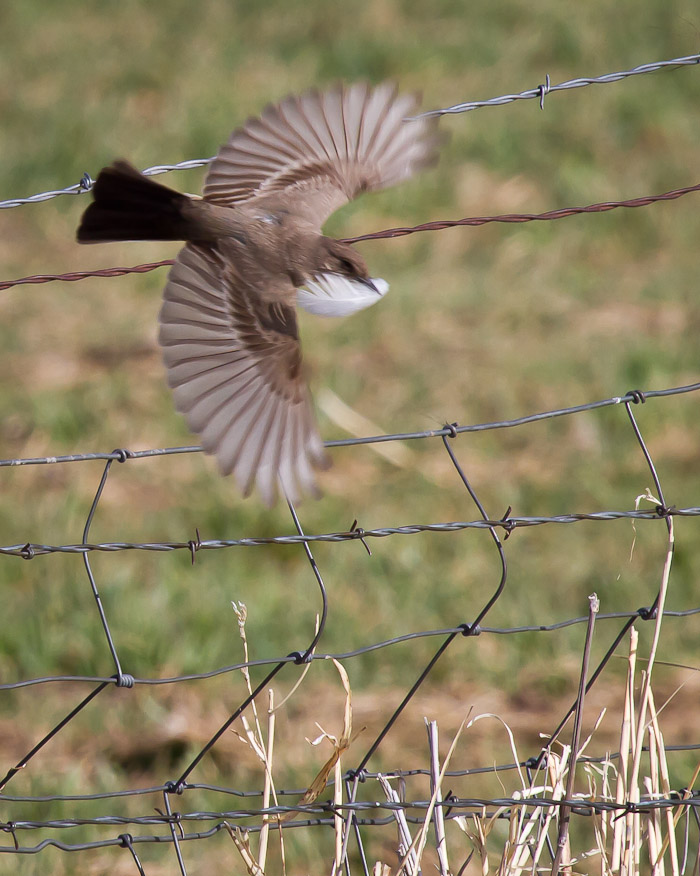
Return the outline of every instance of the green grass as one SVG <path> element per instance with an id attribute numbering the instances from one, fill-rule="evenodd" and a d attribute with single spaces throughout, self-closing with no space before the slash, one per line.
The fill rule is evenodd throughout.
<path id="1" fill-rule="evenodd" d="M 141 166 L 212 155 L 236 124 L 287 92 L 341 80 L 395 78 L 405 89 L 422 89 L 426 108 L 524 90 L 542 81 L 601 74 L 696 51 L 698 23 L 662 1 L 573 4 L 517 0 L 296 2 L 117 3 L 25 0 L 0 6 L 0 199 L 72 184 L 120 155 Z M 335 324 L 302 319 L 304 343 L 314 390 L 326 386 L 383 430 L 392 432 L 509 418 L 621 394 L 697 381 L 700 304 L 697 292 L 698 197 L 691 194 L 677 202 L 541 224 L 463 228 L 358 246 L 392 293 L 375 309 Z M 697 182 L 699 69 L 689 68 L 548 96 L 542 113 L 534 100 L 443 119 L 449 138 L 438 167 L 399 189 L 364 198 L 332 217 L 328 232 L 342 236 L 438 218 L 546 209 L 655 193 Z M 163 270 L 148 275 L 9 289 L 0 298 L 0 456 L 7 458 L 195 443 L 168 397 L 155 338 Z M 319 604 L 317 587 L 300 547 L 247 548 L 189 554 L 124 553 L 91 557 L 125 671 L 151 677 L 207 670 L 239 661 L 241 652 L 231 599 L 247 603 L 252 657 L 270 657 L 298 649 L 310 638 Z M 313 548 L 329 592 L 330 614 L 321 650 L 339 652 L 408 632 L 470 621 L 494 589 L 501 570 L 488 532 L 467 531 L 373 540 L 371 559 L 358 542 Z M 652 482 L 623 410 L 616 408 L 506 431 L 459 437 L 453 447 L 489 514 L 544 515 L 629 508 Z M 9 794 L 127 787 L 174 777 L 245 693 L 239 675 L 214 682 L 106 693 L 7 787 Z M 665 552 L 664 524 L 618 522 L 535 528 L 515 533 L 506 545 L 510 572 L 506 592 L 485 622 L 491 627 L 550 622 L 585 613 L 588 593 L 598 591 L 604 611 L 633 609 L 654 599 Z M 459 640 L 377 756 L 384 767 L 425 765 L 422 714 L 442 711 L 446 730 L 494 690 L 504 719 L 520 717 L 532 751 L 574 695 L 583 628 L 558 633 Z M 162 541 L 268 535 L 293 532 L 288 512 L 243 500 L 203 455 L 115 463 L 90 534 L 93 541 Z M 0 562 L 3 614 L 0 653 L 3 679 L 113 672 L 80 556 L 53 556 Z M 397 469 L 369 448 L 335 449 L 322 501 L 300 507 L 307 532 L 346 530 L 356 517 L 364 528 L 476 518 L 476 512 L 438 439 L 411 443 L 408 466 Z M 152 243 L 80 247 L 73 241 L 85 195 L 0 212 L 0 274 L 3 278 L 144 262 L 174 256 L 178 246 Z M 102 469 L 100 462 L 1 470 L 0 544 L 78 542 Z M 634 408 L 671 505 L 698 505 L 698 398 L 691 394 Z M 438 639 L 384 650 L 346 664 L 356 695 L 356 722 L 371 727 L 353 749 L 359 756 L 437 646 Z M 319 764 L 302 739 L 316 735 L 313 720 L 340 721 L 337 680 L 314 665 L 290 718 L 285 785 L 307 783 Z M 86 692 L 55 686 L 29 689 L 0 701 L 2 727 L 13 728 L 2 759 L 9 767 Z M 679 609 L 697 604 L 697 522 L 679 521 L 669 607 Z M 0 873 L 44 872 L 79 872 L 113 866 L 111 855 L 68 859 L 54 850 L 29 859 L 0 858 Z M 261 776 L 229 739 L 196 779 L 259 787 Z M 659 658 L 697 664 L 698 621 L 668 621 Z M 160 746 L 149 743 L 176 712 L 189 728 Z M 475 750 L 482 764 L 508 756 L 500 743 L 483 736 Z M 169 175 L 166 181 L 191 193 L 201 187 L 202 170 Z M 315 857 L 300 833 L 293 872 L 305 872 Z M 670 712 L 666 743 L 684 735 L 682 706 Z M 663 696 L 689 675 L 670 668 L 659 675 Z M 171 854 L 158 848 L 144 855 L 158 873 Z M 595 643 L 600 655 L 618 628 L 607 622 Z M 346 437 L 322 413 L 324 438 Z M 542 705 L 534 716 L 523 707 L 529 691 Z M 206 847 L 219 863 L 225 855 L 220 838 Z M 335 712 L 318 699 L 333 690 Z"/>

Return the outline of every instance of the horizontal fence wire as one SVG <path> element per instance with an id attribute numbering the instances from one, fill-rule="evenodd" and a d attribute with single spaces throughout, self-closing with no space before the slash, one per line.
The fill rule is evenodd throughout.
<path id="1" fill-rule="evenodd" d="M 578 78 L 554 85 L 550 84 L 548 75 L 545 83 L 517 94 L 503 95 L 485 100 L 461 103 L 446 108 L 428 111 L 420 114 L 414 118 L 460 113 L 488 106 L 500 106 L 520 100 L 538 98 L 542 107 L 545 94 L 579 88 L 595 84 L 615 83 L 636 75 L 655 72 L 666 69 L 700 64 L 700 54 L 697 54 L 641 65 L 626 71 L 611 73 L 596 77 Z M 76 195 L 90 191 L 94 183 L 93 178 L 86 172 L 79 182 L 65 188 L 42 192 L 23 198 L 8 199 L 0 201 L 0 209 L 8 209 L 34 203 L 44 202 L 63 195 Z M 191 159 L 171 164 L 160 164 L 145 168 L 142 172 L 147 175 L 156 175 L 177 170 L 191 169 L 205 166 L 213 161 L 213 157 L 200 159 Z"/>
<path id="2" fill-rule="evenodd" d="M 493 216 L 470 217 L 454 220 L 435 220 L 415 226 L 407 226 L 381 230 L 341 240 L 351 244 L 365 241 L 396 238 L 427 231 L 438 231 L 459 227 L 477 227 L 492 223 L 519 224 L 535 221 L 552 221 L 584 214 L 604 213 L 619 208 L 636 208 L 666 201 L 674 200 L 691 193 L 700 192 L 700 183 L 660 194 L 618 201 L 608 201 L 580 207 L 567 207 L 536 214 L 505 214 Z M 72 282 L 90 278 L 110 278 L 133 274 L 141 274 L 172 265 L 173 258 L 127 267 L 116 267 L 86 271 L 51 274 L 41 274 L 10 280 L 0 281 L 0 291 L 21 285 L 36 285 L 57 281 Z"/>
<path id="3" fill-rule="evenodd" d="M 528 633 L 549 633 L 590 623 L 590 615 L 562 619 L 552 623 L 499 627 L 483 623 L 502 595 L 508 574 L 503 544 L 514 531 L 538 526 L 621 520 L 648 521 L 667 528 L 672 544 L 674 519 L 700 517 L 700 505 L 678 508 L 665 502 L 661 481 L 632 409 L 651 400 L 667 405 L 672 397 L 700 391 L 700 382 L 661 389 L 633 390 L 619 396 L 496 422 L 465 425 L 450 422 L 440 429 L 328 441 L 326 447 L 341 448 L 395 441 L 440 441 L 453 467 L 457 483 L 466 489 L 480 515 L 474 520 L 420 523 L 362 529 L 356 522 L 344 532 L 305 533 L 295 509 L 289 506 L 295 532 L 285 535 L 217 539 L 195 538 L 178 541 L 90 542 L 90 527 L 115 464 L 202 451 L 196 446 L 0 459 L 0 468 L 99 462 L 104 464 L 80 543 L 55 545 L 32 542 L 0 546 L 0 556 L 26 560 L 59 554 L 80 554 L 103 629 L 113 675 L 61 675 L 9 680 L 3 674 L 3 692 L 66 682 L 66 715 L 40 738 L 32 740 L 25 755 L 0 778 L 0 801 L 13 816 L 0 821 L 6 841 L 0 848 L 5 854 L 34 855 L 48 848 L 74 852 L 104 848 L 127 849 L 139 874 L 146 873 L 133 846 L 164 843 L 175 848 L 178 870 L 185 876 L 186 866 L 180 844 L 211 837 L 237 823 L 253 834 L 260 831 L 266 817 L 280 830 L 338 826 L 338 816 L 347 824 L 345 862 L 348 868 L 347 841 L 351 825 L 366 875 L 363 830 L 394 824 L 400 811 L 408 824 L 424 824 L 427 811 L 436 808 L 448 824 L 466 815 L 481 820 L 511 820 L 515 811 L 557 810 L 591 818 L 610 811 L 618 815 L 684 812 L 699 824 L 700 791 L 682 788 L 623 801 L 587 794 L 551 796 L 544 787 L 498 797 L 481 798 L 450 792 L 443 801 L 420 797 L 383 800 L 377 783 L 384 778 L 404 782 L 434 776 L 430 769 L 398 766 L 380 774 L 367 766 L 442 656 L 456 641 L 486 635 L 510 636 Z M 296 546 L 303 548 L 318 590 L 320 623 L 314 637 L 292 652 L 193 673 L 140 679 L 124 671 L 89 558 L 93 552 L 189 550 L 194 564 L 199 551 L 226 548 Z M 330 799 L 334 783 L 327 782 L 327 799 L 270 806 L 262 805 L 263 792 L 195 782 L 190 778 L 226 732 L 281 670 L 319 660 L 347 661 L 380 649 L 399 647 L 423 639 L 439 639 L 440 645 L 376 736 L 343 775 L 347 797 L 340 803 Z M 4 790 L 16 777 L 33 768 L 33 759 L 93 701 L 105 702 L 105 691 L 142 685 L 179 684 L 264 665 L 270 672 L 187 763 L 160 784 L 94 793 L 10 794 Z M 469 529 L 487 530 L 500 559 L 500 571 L 481 607 L 446 628 L 418 630 L 340 653 L 318 649 L 331 604 L 311 546 L 357 540 L 369 553 L 369 540 L 426 533 L 454 533 Z M 517 428 L 563 416 L 574 416 L 614 406 L 623 409 L 656 490 L 652 509 L 598 510 L 537 517 L 506 513 L 496 519 L 486 513 L 453 449 L 460 434 Z M 451 779 L 515 771 L 534 776 L 545 764 L 566 723 L 615 655 L 628 632 L 637 624 L 671 622 L 700 614 L 700 604 L 676 611 L 665 607 L 664 583 L 643 608 L 599 613 L 598 620 L 617 630 L 574 704 L 538 750 L 525 760 L 443 771 Z M 409 228 L 394 228 L 353 238 L 353 242 L 463 225 L 557 219 L 580 213 L 600 213 L 619 207 L 638 207 L 700 191 L 700 184 L 658 195 L 531 214 L 515 214 L 433 222 Z M 449 115 L 525 99 L 543 99 L 554 92 L 620 81 L 634 75 L 699 64 L 700 55 L 691 55 L 606 75 L 543 85 L 515 94 L 455 105 L 421 115 Z M 50 803 L 68 804 L 102 800 L 138 802 L 147 814 L 105 813 L 87 817 L 23 817 L 24 807 Z M 28 277 L 0 283 L 0 290 L 17 285 L 145 272 L 171 263 L 166 261 L 141 266 Z M 89 191 L 94 180 L 86 173 L 78 184 L 0 203 L 4 209 Z M 211 158 L 146 168 L 148 175 L 207 165 Z M 580 764 L 605 765 L 622 758 L 622 752 L 580 756 Z M 668 754 L 681 755 L 700 750 L 700 742 L 665 746 Z M 259 805 L 228 807 L 218 797 L 257 800 Z M 277 789 L 277 798 L 302 797 L 306 789 Z M 72 830 L 94 828 L 93 838 L 71 837 Z M 42 831 L 41 839 L 31 841 L 32 831 Z M 274 820 L 292 814 L 299 816 L 292 821 Z M 372 799 L 359 799 L 358 786 Z M 121 828 L 147 829 L 135 835 Z M 202 808 L 202 799 L 220 805 Z"/>

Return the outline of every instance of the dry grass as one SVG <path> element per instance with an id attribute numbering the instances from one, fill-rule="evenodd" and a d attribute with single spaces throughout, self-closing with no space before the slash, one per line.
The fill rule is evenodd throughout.
<path id="1" fill-rule="evenodd" d="M 442 874 L 455 873 L 509 876 L 539 873 L 598 873 L 608 876 L 640 874 L 680 874 L 688 853 L 679 824 L 689 813 L 684 805 L 626 811 L 626 805 L 668 798 L 674 788 L 661 725 L 670 719 L 665 704 L 657 706 L 651 681 L 663 619 L 658 615 L 648 652 L 640 654 L 638 630 L 631 628 L 626 673 L 610 706 L 596 713 L 581 691 L 578 707 L 580 717 L 587 711 L 589 729 L 574 749 L 561 737 L 542 741 L 546 755 L 539 768 L 528 775 L 519 767 L 490 780 L 491 794 L 477 793 L 469 785 L 475 780 L 444 775 L 456 766 L 459 752 L 472 752 L 477 728 L 486 726 L 491 737 L 502 737 L 515 764 L 524 760 L 519 734 L 497 715 L 489 711 L 464 717 L 442 755 L 436 720 L 427 721 L 430 787 L 406 777 L 399 795 L 396 782 L 381 775 L 364 783 L 360 798 L 354 798 L 359 786 L 351 784 L 351 799 L 378 800 L 378 808 L 359 817 L 382 816 L 381 798 L 395 804 L 391 809 L 398 836 L 392 854 L 386 828 L 365 826 L 362 832 L 366 855 L 375 872 L 416 874 L 434 867 Z M 355 848 L 350 810 L 343 810 L 342 769 L 356 762 L 351 746 L 354 711 L 348 676 L 338 663 L 345 701 L 341 733 L 335 736 L 325 730 L 311 745 L 329 742 L 333 753 L 297 802 L 283 801 L 301 810 L 268 818 L 259 834 L 226 825 L 248 873 L 278 872 L 285 867 L 287 834 L 276 827 L 298 816 L 320 796 L 329 777 L 334 774 L 333 802 L 340 807 L 335 822 L 335 849 L 332 862 L 323 868 L 338 873 L 346 850 Z M 276 718 L 289 696 L 278 706 L 271 691 L 266 721 L 253 709 L 254 727 L 244 720 L 238 739 L 252 751 L 261 772 L 258 784 L 264 786 L 263 806 L 277 805 L 274 774 L 277 757 Z M 585 759 L 601 750 L 600 730 L 607 710 L 617 723 L 616 756 L 607 755 L 599 762 Z M 673 550 L 673 526 L 669 527 L 667 561 L 662 576 L 659 607 L 662 611 L 667 594 Z M 458 800 L 477 796 L 513 799 L 509 804 L 460 807 Z M 699 763 L 687 778 L 687 787 L 692 788 L 700 771 Z M 547 849 L 561 849 L 554 871 Z M 527 801 L 543 799 L 547 805 L 528 805 Z M 588 804 L 598 805 L 592 812 L 584 807 Z M 267 863 L 272 836 L 272 859 Z M 243 634 L 245 616 L 239 613 Z M 577 808 L 561 803 L 574 800 Z"/>

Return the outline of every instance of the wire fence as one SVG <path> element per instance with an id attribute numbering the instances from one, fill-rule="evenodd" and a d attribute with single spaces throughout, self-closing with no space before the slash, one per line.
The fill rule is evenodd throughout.
<path id="1" fill-rule="evenodd" d="M 635 389 L 614 397 L 502 421 L 465 425 L 450 422 L 440 429 L 328 441 L 327 447 L 351 447 L 397 441 L 439 442 L 452 465 L 455 481 L 467 491 L 476 509 L 475 520 L 407 523 L 364 529 L 355 522 L 347 531 L 306 533 L 294 506 L 289 506 L 292 531 L 286 534 L 203 540 L 199 535 L 179 541 L 91 542 L 90 530 L 116 463 L 127 466 L 134 460 L 201 452 L 197 446 L 85 453 L 57 456 L 0 459 L 0 468 L 104 463 L 79 544 L 46 544 L 33 541 L 0 545 L 0 557 L 41 563 L 58 554 L 81 555 L 113 671 L 112 676 L 60 675 L 9 679 L 4 672 L 0 690 L 6 693 L 67 682 L 66 698 L 74 697 L 62 718 L 42 736 L 27 742 L 25 754 L 0 777 L 0 801 L 6 814 L 0 824 L 6 840 L 0 847 L 6 855 L 34 855 L 51 847 L 70 852 L 115 848 L 127 851 L 137 873 L 148 872 L 136 849 L 163 843 L 174 848 L 173 865 L 186 875 L 186 845 L 228 831 L 245 862 L 250 849 L 245 832 L 321 830 L 336 832 L 336 865 L 370 872 L 369 835 L 383 826 L 398 827 L 405 872 L 411 872 L 411 825 L 434 827 L 440 870 L 448 872 L 440 852 L 445 823 L 463 828 L 469 818 L 483 826 L 500 821 L 536 825 L 528 850 L 534 867 L 533 842 L 549 849 L 549 866 L 556 869 L 561 856 L 549 837 L 553 818 L 563 825 L 572 814 L 595 820 L 611 813 L 613 818 L 671 818 L 673 830 L 684 818 L 683 871 L 698 872 L 700 854 L 696 837 L 700 823 L 700 791 L 689 787 L 648 786 L 646 793 L 624 797 L 591 787 L 590 793 L 573 793 L 571 783 L 550 778 L 567 723 L 579 721 L 585 698 L 635 628 L 649 623 L 658 637 L 662 618 L 668 625 L 700 613 L 700 604 L 681 610 L 668 609 L 666 596 L 675 540 L 674 519 L 700 517 L 700 504 L 678 508 L 667 501 L 660 476 L 634 412 L 642 405 L 667 405 L 680 395 L 700 393 L 699 382 L 657 389 Z M 318 591 L 318 625 L 314 635 L 289 653 L 167 677 L 135 678 L 122 659 L 90 560 L 94 553 L 189 551 L 194 565 L 200 551 L 270 549 L 297 544 L 303 550 Z M 458 642 L 480 636 L 517 636 L 527 633 L 553 633 L 578 624 L 587 628 L 579 693 L 530 757 L 460 770 L 438 765 L 436 737 L 427 737 L 432 767 L 408 769 L 402 764 L 380 773 L 368 768 L 417 693 L 447 652 L 456 650 Z M 362 754 L 346 754 L 351 735 L 337 744 L 346 768 L 332 780 L 330 767 L 312 796 L 309 788 L 269 789 L 244 790 L 194 781 L 199 766 L 281 672 L 331 658 L 340 662 L 416 640 L 437 640 L 432 654 Z M 94 701 L 104 702 L 116 689 L 190 682 L 264 666 L 267 673 L 219 726 L 210 727 L 210 735 L 193 756 L 159 784 L 98 793 L 10 794 L 6 788 L 17 775 L 33 768 L 35 758 Z M 341 652 L 323 651 L 324 631 L 332 607 L 313 548 L 316 544 L 358 541 L 369 553 L 372 541 L 426 533 L 456 533 L 469 529 L 488 530 L 500 567 L 482 604 L 442 629 L 422 629 Z M 518 516 L 509 508 L 498 518 L 487 513 L 454 449 L 460 434 L 525 428 L 542 421 L 608 409 L 620 409 L 655 488 L 650 508 L 583 510 L 563 515 Z M 660 562 L 660 585 L 643 607 L 602 613 L 592 606 L 588 615 L 564 618 L 552 623 L 505 627 L 489 626 L 485 620 L 503 595 L 509 574 L 504 543 L 516 530 L 617 520 L 646 521 L 667 531 L 668 543 Z M 363 235 L 357 241 L 462 225 L 556 219 L 582 212 L 601 212 L 618 207 L 638 207 L 700 191 L 698 184 L 661 195 L 554 211 L 445 221 Z M 699 54 L 598 77 L 545 85 L 517 94 L 452 106 L 429 114 L 452 114 L 521 99 L 536 99 L 556 91 L 618 81 L 637 74 L 700 63 Z M 517 793 L 484 798 L 441 788 L 444 782 L 513 772 L 525 780 Z M 171 262 L 132 267 L 29 277 L 0 283 L 1 290 L 15 285 L 142 272 Z M 614 753 L 583 755 L 574 734 L 571 777 L 576 765 L 605 769 L 630 755 L 623 745 Z M 5 209 L 89 190 L 93 182 L 87 173 L 78 185 L 0 203 Z M 66 806 L 99 802 L 134 805 L 136 812 L 65 816 Z M 609 634 L 603 655 L 594 666 L 589 665 L 595 625 L 602 623 Z M 207 164 L 210 158 L 148 168 L 152 174 Z M 663 747 L 668 756 L 700 750 L 700 741 Z M 22 815 L 42 804 L 56 804 L 58 814 L 35 818 Z M 639 742 L 633 748 L 637 758 L 655 746 Z M 659 832 L 655 854 L 665 853 Z M 692 539 L 686 535 L 684 544 L 692 551 Z"/>

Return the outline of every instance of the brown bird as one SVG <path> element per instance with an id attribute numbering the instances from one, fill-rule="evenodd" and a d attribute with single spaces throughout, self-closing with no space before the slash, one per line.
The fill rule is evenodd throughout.
<path id="1" fill-rule="evenodd" d="M 278 485 L 292 502 L 304 491 L 319 495 L 313 470 L 329 464 L 314 418 L 309 392 L 303 373 L 295 306 L 323 316 L 344 316 L 376 303 L 389 288 L 383 280 L 370 278 L 365 262 L 350 245 L 321 235 L 321 226 L 332 212 L 362 192 L 381 189 L 406 179 L 436 157 L 435 119 L 403 120 L 417 110 L 417 96 L 398 94 L 395 84 L 385 83 L 375 87 L 359 84 L 287 97 L 235 131 L 219 151 L 206 176 L 202 199 L 185 195 L 157 183 L 121 160 L 102 170 L 93 187 L 94 200 L 84 213 L 76 238 L 82 243 L 129 240 L 187 240 L 170 272 L 159 317 L 159 340 L 176 405 L 208 453 L 215 454 L 222 474 L 233 473 L 245 496 L 256 484 L 268 506 L 275 501 Z"/>

